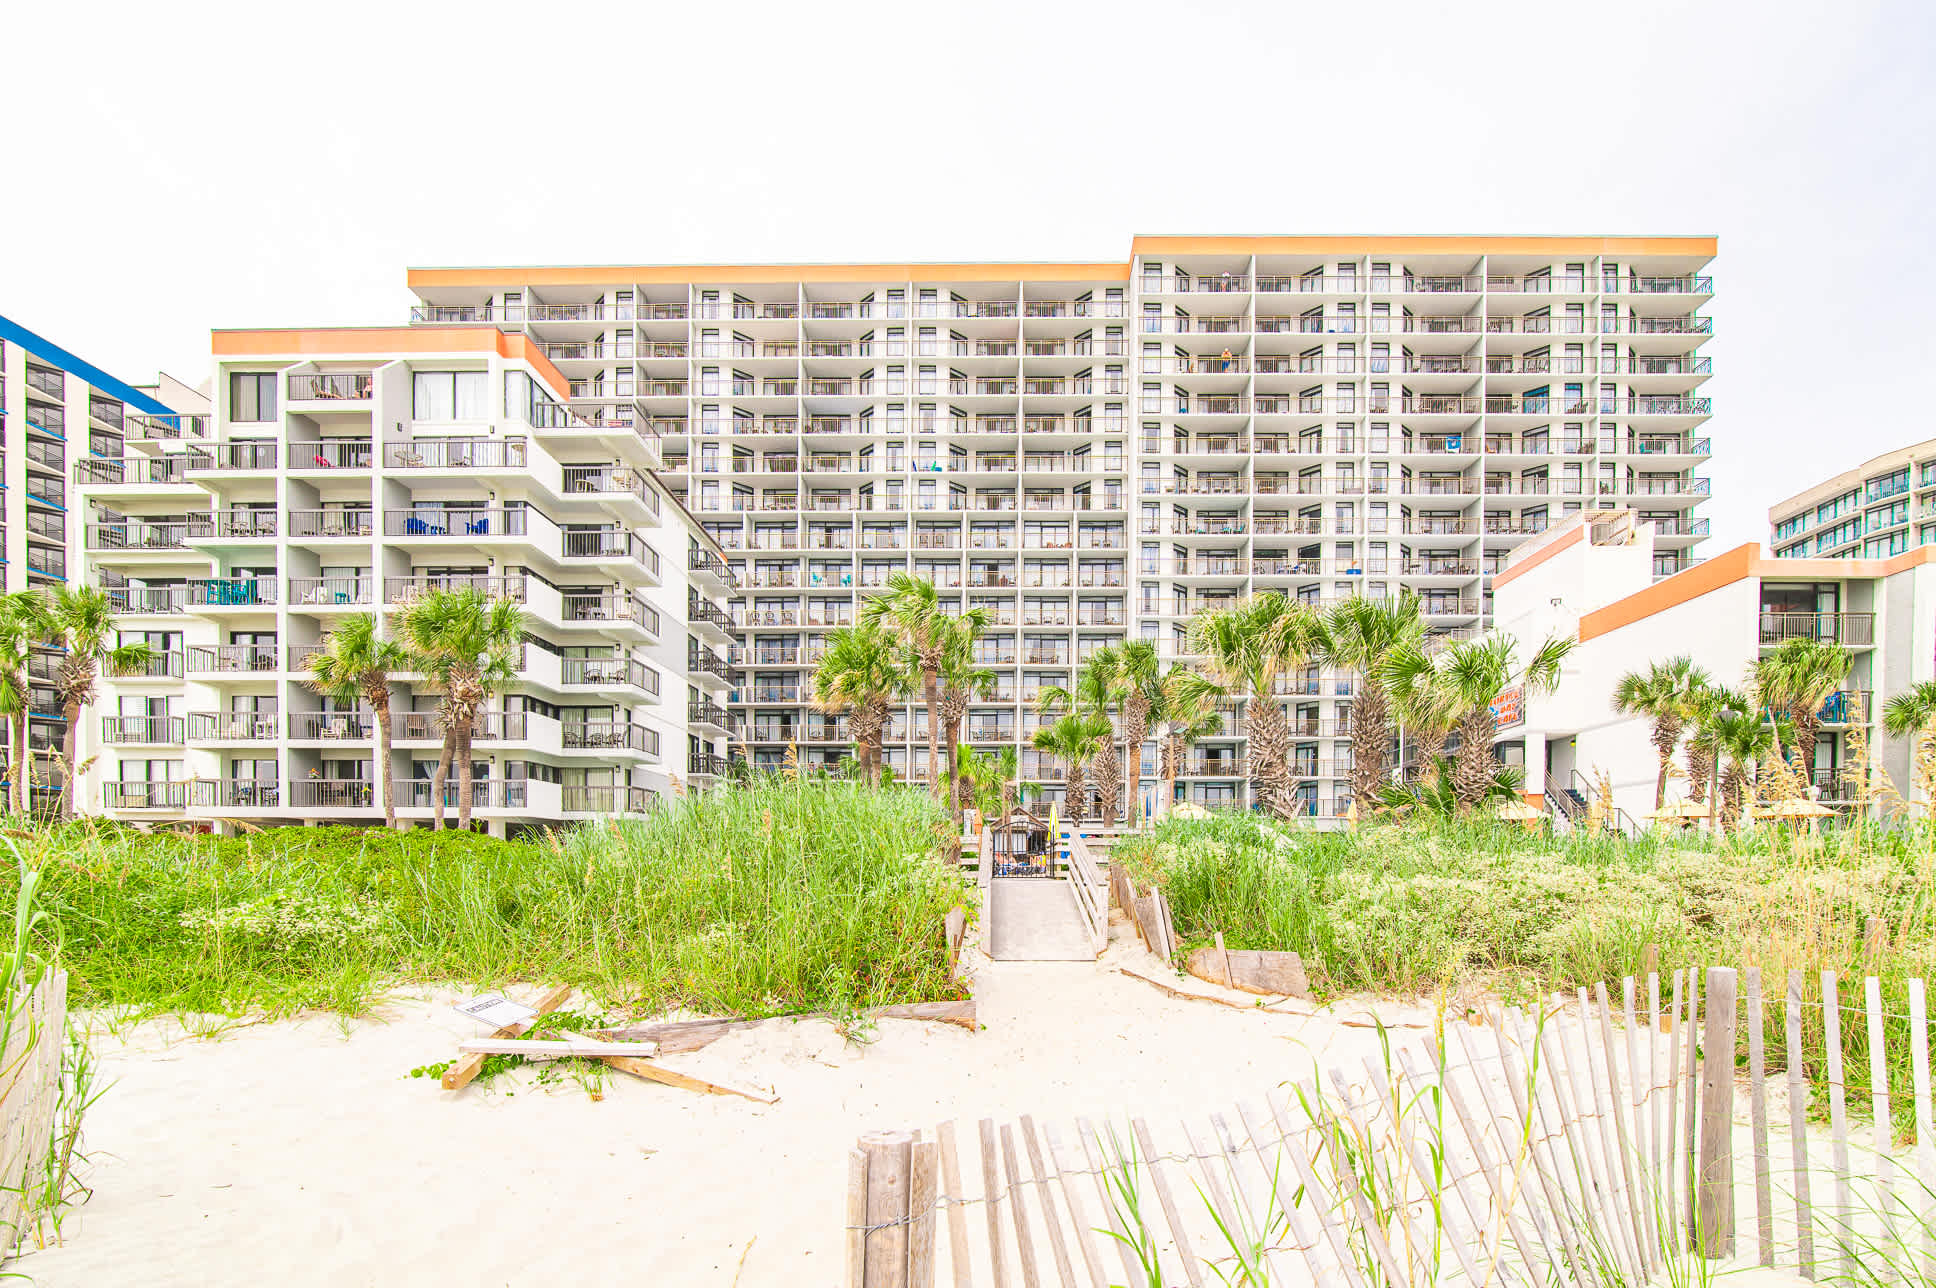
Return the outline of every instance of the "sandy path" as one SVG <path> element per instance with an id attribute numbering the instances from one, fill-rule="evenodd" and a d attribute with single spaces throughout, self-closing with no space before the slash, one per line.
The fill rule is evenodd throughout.
<path id="1" fill-rule="evenodd" d="M 446 1093 L 408 1069 L 445 1058 L 475 1026 L 446 1010 L 449 993 L 393 999 L 375 1020 L 344 1025 L 328 1017 L 238 1029 L 217 1041 L 187 1039 L 160 1023 L 99 1043 L 108 1075 L 118 1080 L 88 1122 L 95 1196 L 70 1224 L 67 1244 L 16 1264 L 46 1288 L 112 1284 L 510 1284 L 603 1272 L 679 1284 L 730 1284 L 748 1247 L 741 1284 L 832 1284 L 839 1279 L 845 1152 L 862 1130 L 931 1126 L 944 1118 L 1009 1120 L 1025 1111 L 1052 1120 L 1136 1110 L 1155 1121 L 1225 1105 L 1308 1070 L 1313 1054 L 1356 1062 L 1377 1037 L 1329 1019 L 1241 1010 L 1170 998 L 1112 969 L 1124 948 L 1122 925 L 1106 964 L 979 962 L 976 990 L 985 1032 L 889 1020 L 869 1048 L 849 1047 L 825 1022 L 777 1022 L 670 1061 L 701 1074 L 773 1083 L 784 1098 L 775 1106 L 688 1094 L 616 1076 L 601 1103 L 574 1087 Z M 1384 1017 L 1422 1019 L 1425 1012 L 1383 1004 Z"/>

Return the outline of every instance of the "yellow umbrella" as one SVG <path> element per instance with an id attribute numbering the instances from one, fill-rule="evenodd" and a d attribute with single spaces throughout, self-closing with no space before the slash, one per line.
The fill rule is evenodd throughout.
<path id="1" fill-rule="evenodd" d="M 1785 819 L 1816 818 L 1834 816 L 1836 811 L 1817 802 L 1799 797 L 1793 797 L 1755 807 L 1752 812 L 1756 818 L 1778 818 Z"/>
<path id="2" fill-rule="evenodd" d="M 1709 805 L 1685 800 L 1670 803 L 1646 816 L 1656 821 L 1677 822 L 1690 822 L 1709 817 Z"/>
<path id="3" fill-rule="evenodd" d="M 1343 817 L 1348 826 L 1354 826 L 1358 820 L 1359 816 L 1357 803 L 1354 799 L 1349 805 Z"/>
<path id="4" fill-rule="evenodd" d="M 1209 812 L 1204 807 L 1193 802 L 1186 802 L 1174 807 L 1171 812 L 1172 817 L 1180 819 L 1205 819 L 1209 818 Z"/>

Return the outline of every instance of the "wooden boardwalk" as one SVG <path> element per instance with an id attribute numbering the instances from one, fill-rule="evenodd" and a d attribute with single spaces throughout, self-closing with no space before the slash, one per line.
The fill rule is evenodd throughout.
<path id="1" fill-rule="evenodd" d="M 1094 961 L 1096 957 L 1087 926 L 1083 921 L 1070 880 L 1030 877 L 993 878 L 986 913 L 989 923 L 988 954 L 996 961 Z"/>

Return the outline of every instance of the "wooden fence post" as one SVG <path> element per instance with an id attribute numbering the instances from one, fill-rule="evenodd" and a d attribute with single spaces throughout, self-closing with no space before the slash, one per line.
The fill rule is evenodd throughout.
<path id="1" fill-rule="evenodd" d="M 909 1288 L 909 1225 L 914 1135 L 905 1131 L 879 1131 L 861 1135 L 857 1148 L 865 1160 L 865 1236 L 862 1242 L 861 1288 Z"/>
<path id="2" fill-rule="evenodd" d="M 1734 1213 L 1732 1115 L 1734 1094 L 1733 1076 L 1736 1029 L 1736 971 L 1719 966 L 1706 971 L 1707 1001 L 1701 1070 L 1700 1154 L 1698 1180 L 1698 1234 L 1701 1254 L 1712 1261 L 1733 1255 L 1735 1230 Z"/>

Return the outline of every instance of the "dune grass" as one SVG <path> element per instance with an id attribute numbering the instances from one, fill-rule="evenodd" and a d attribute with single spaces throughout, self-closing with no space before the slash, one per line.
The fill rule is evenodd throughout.
<path id="1" fill-rule="evenodd" d="M 356 1015 L 383 988 L 400 983 L 446 982 L 492 986 L 521 980 L 576 984 L 610 1008 L 646 1014 L 671 1008 L 754 1016 L 954 998 L 941 927 L 948 908 L 968 900 L 957 873 L 934 858 L 945 814 L 922 792 L 768 780 L 692 795 L 646 817 L 588 825 L 538 840 L 513 842 L 454 832 L 289 828 L 230 838 L 157 836 L 86 822 L 48 829 L 22 843 L 43 871 L 41 936 L 60 941 L 78 1005 L 116 1007 L 138 1016 L 165 1012 L 282 1015 L 317 1007 Z"/>
<path id="2" fill-rule="evenodd" d="M 1881 982 L 1892 1081 L 1906 1123 L 1909 1076 L 1907 980 L 1936 976 L 1936 833 L 1925 823 L 1851 827 L 1815 835 L 1767 827 L 1716 839 L 1689 834 L 1557 837 L 1491 821 L 1367 825 L 1353 831 L 1316 832 L 1233 813 L 1202 820 L 1165 820 L 1149 835 L 1118 847 L 1115 855 L 1141 880 L 1161 882 L 1182 940 L 1200 941 L 1221 930 L 1229 947 L 1296 951 L 1315 960 L 1314 982 L 1326 990 L 1412 993 L 1493 991 L 1518 1000 L 1643 974 L 1651 947 L 1663 976 L 1687 968 L 1759 966 L 1764 982 L 1763 1034 L 1776 1064 L 1785 1048 L 1782 1005 L 1790 969 L 1804 973 L 1803 1043 L 1811 1076 L 1819 1076 L 1826 1047 L 1819 976 L 1831 969 L 1841 976 L 1842 1040 L 1851 1100 L 1867 1098 L 1868 1043 L 1860 980 L 1874 974 Z M 1868 931 L 1878 920 L 1888 946 L 1871 953 Z"/>

